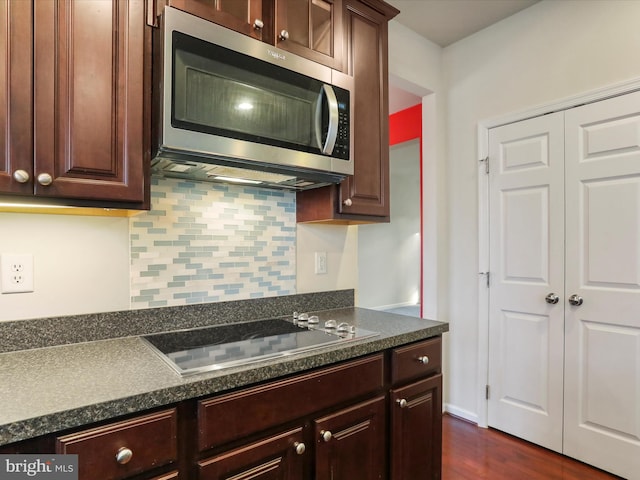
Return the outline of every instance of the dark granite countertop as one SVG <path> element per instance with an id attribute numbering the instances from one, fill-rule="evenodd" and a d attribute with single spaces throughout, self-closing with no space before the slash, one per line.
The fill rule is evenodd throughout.
<path id="1" fill-rule="evenodd" d="M 314 350 L 237 367 L 185 377 L 178 376 L 139 336 L 148 330 L 131 336 L 101 339 L 75 343 L 60 341 L 53 345 L 23 350 L 7 349 L 0 358 L 0 445 L 11 443 L 62 430 L 170 404 L 192 398 L 208 395 L 353 358 L 441 334 L 449 330 L 447 323 L 352 307 L 342 307 L 317 312 L 322 319 L 332 318 L 338 321 L 346 321 L 366 329 L 381 332 L 378 337 L 328 346 Z"/>

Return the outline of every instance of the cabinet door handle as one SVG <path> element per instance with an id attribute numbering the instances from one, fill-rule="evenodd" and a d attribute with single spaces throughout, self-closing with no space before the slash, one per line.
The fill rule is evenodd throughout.
<path id="1" fill-rule="evenodd" d="M 421 356 L 417 359 L 421 364 L 426 365 L 430 362 L 429 357 L 425 355 L 426 356 Z"/>
<path id="2" fill-rule="evenodd" d="M 14 172 L 13 175 L 14 180 L 18 182 L 19 183 L 26 183 L 29 181 L 30 177 L 29 173 L 25 170 L 19 169 Z"/>
<path id="3" fill-rule="evenodd" d="M 117 452 L 116 455 L 116 459 L 117 463 L 123 465 L 127 463 L 132 459 L 133 453 L 130 449 L 125 447 L 121 447 Z"/>
<path id="4" fill-rule="evenodd" d="M 47 173 L 42 173 L 37 176 L 37 180 L 40 185 L 46 186 L 50 185 L 53 181 L 53 179 L 51 175 Z"/>
<path id="5" fill-rule="evenodd" d="M 280 40 L 284 41 L 288 39 L 289 37 L 289 33 L 288 31 L 283 29 L 280 33 L 279 36 Z"/>
<path id="6" fill-rule="evenodd" d="M 264 26 L 264 24 L 262 20 L 260 19 L 255 19 L 254 23 L 253 24 L 253 28 L 256 30 L 261 30 Z"/>
<path id="7" fill-rule="evenodd" d="M 401 408 L 406 408 L 408 404 L 407 400 L 403 398 L 403 399 L 396 400 L 396 402 L 399 406 Z"/>
<path id="8" fill-rule="evenodd" d="M 352 206 L 353 203 L 351 199 L 349 198 L 347 198 L 347 199 L 343 201 L 343 205 L 347 206 L 348 207 Z"/>
<path id="9" fill-rule="evenodd" d="M 324 442 L 328 442 L 332 439 L 332 435 L 331 431 L 327 431 L 323 430 L 320 433 L 320 435 L 322 439 Z"/>
<path id="10" fill-rule="evenodd" d="M 306 448 L 305 444 L 301 442 L 295 442 L 293 446 L 294 446 L 294 449 L 297 455 L 301 455 L 305 453 Z"/>

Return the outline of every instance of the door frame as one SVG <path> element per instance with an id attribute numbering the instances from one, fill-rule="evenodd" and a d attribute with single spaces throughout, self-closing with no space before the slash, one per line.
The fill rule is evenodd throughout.
<path id="1" fill-rule="evenodd" d="M 487 283 L 487 275 L 481 272 L 488 272 L 489 266 L 489 178 L 486 172 L 486 160 L 489 149 L 489 129 L 554 112 L 566 110 L 580 105 L 599 101 L 640 90 L 640 77 L 631 80 L 607 86 L 521 111 L 509 114 L 482 120 L 478 123 L 477 129 L 478 161 L 478 246 L 479 250 L 478 279 L 478 337 L 477 398 L 478 412 L 476 420 L 479 427 L 488 428 L 488 402 L 486 398 L 486 385 L 488 385 L 489 365 L 489 289 Z"/>

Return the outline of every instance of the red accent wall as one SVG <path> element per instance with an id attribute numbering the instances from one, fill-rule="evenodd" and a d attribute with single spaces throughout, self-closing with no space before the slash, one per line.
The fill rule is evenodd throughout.
<path id="1" fill-rule="evenodd" d="M 417 138 L 421 139 L 422 129 L 422 105 L 419 104 L 414 106 L 390 115 L 389 120 L 389 130 L 390 146 Z"/>

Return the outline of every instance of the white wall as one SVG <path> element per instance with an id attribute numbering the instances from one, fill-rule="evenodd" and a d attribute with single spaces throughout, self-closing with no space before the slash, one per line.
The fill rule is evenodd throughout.
<path id="1" fill-rule="evenodd" d="M 358 233 L 357 226 L 328 225 L 316 224 L 297 224 L 297 254 L 296 293 L 303 293 L 329 291 L 339 289 L 353 289 L 357 288 L 358 262 L 357 245 Z M 327 252 L 327 274 L 315 274 L 315 252 Z"/>
<path id="2" fill-rule="evenodd" d="M 367 308 L 389 308 L 419 304 L 420 272 L 420 190 L 419 140 L 415 139 L 390 147 L 390 222 L 358 226 L 358 305 Z"/>
<path id="3" fill-rule="evenodd" d="M 130 304 L 129 287 L 129 241 L 128 218 L 0 213 L 0 253 L 19 253 L 34 254 L 34 293 L 0 294 L 0 321 L 128 309 Z"/>
<path id="4" fill-rule="evenodd" d="M 448 168 L 446 212 L 449 219 L 448 291 L 452 292 L 449 304 L 449 385 L 447 401 L 449 409 L 472 419 L 478 416 L 478 394 L 487 379 L 477 378 L 478 346 L 478 179 L 477 126 L 480 121 L 550 103 L 585 92 L 640 77 L 640 27 L 640 1 L 567 1 L 545 0 L 489 28 L 444 49 L 443 68 L 447 99 L 447 160 Z"/>

